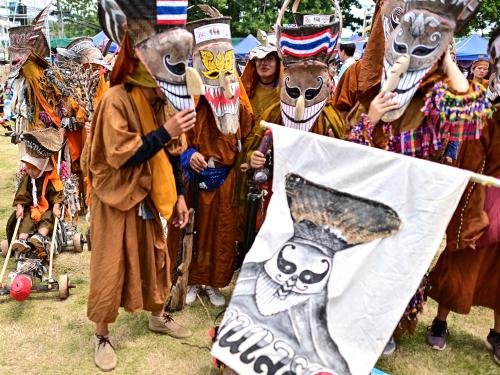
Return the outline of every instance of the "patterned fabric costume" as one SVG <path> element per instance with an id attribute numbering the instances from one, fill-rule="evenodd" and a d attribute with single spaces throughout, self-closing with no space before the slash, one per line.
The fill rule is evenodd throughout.
<path id="1" fill-rule="evenodd" d="M 383 2 L 381 13 L 383 27 L 386 37 L 386 52 L 383 58 L 383 71 L 380 85 L 374 86 L 387 92 L 396 92 L 399 108 L 384 115 L 379 123 L 375 126 L 370 123 L 366 115 L 375 92 L 371 91 L 371 95 L 357 96 L 357 100 L 347 117 L 351 132 L 346 139 L 359 143 L 429 160 L 444 162 L 449 145 L 468 140 L 479 139 L 485 120 L 484 115 L 489 113 L 489 104 L 484 97 L 484 89 L 472 83 L 468 93 L 462 94 L 451 92 L 446 83 L 446 76 L 442 67 L 441 58 L 445 51 L 454 32 L 460 29 L 471 16 L 477 4 L 458 4 L 447 2 L 439 5 L 431 2 L 397 1 Z M 398 328 L 401 334 L 407 330 L 414 332 L 417 315 L 423 309 L 424 295 L 427 280 L 424 281 L 407 308 Z M 427 45 L 435 47 L 419 52 L 416 47 L 412 50 L 413 46 L 419 43 L 415 38 L 426 40 Z M 426 16 L 429 22 L 414 37 L 411 33 Z M 399 80 L 393 80 L 392 75 L 400 64 L 406 64 Z M 440 45 L 425 38 L 432 38 L 433 32 L 437 35 Z M 367 51 L 366 59 L 374 59 Z M 375 53 L 375 59 L 380 59 L 380 53 Z M 422 52 L 423 60 L 416 56 Z M 381 37 L 381 29 L 375 34 Z M 339 97 L 349 97 L 341 93 Z M 406 49 L 397 46 L 407 45 Z M 350 90 L 346 85 L 343 90 Z"/>

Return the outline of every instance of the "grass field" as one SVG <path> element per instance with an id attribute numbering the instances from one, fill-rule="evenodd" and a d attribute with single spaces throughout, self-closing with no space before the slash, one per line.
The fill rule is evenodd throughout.
<path id="1" fill-rule="evenodd" d="M 72 283 L 77 286 L 67 300 L 60 302 L 55 294 L 43 294 L 33 295 L 24 303 L 16 303 L 8 297 L 0 297 L 0 374 L 99 374 L 93 362 L 93 327 L 86 317 L 86 304 L 89 285 L 88 276 L 90 253 L 86 251 L 80 254 L 62 253 L 56 260 L 56 274 L 69 273 Z M 212 320 L 221 309 L 208 308 L 208 313 L 199 301 L 176 317 L 179 321 L 190 326 L 194 332 L 194 336 L 187 340 L 175 340 L 168 337 L 154 334 L 147 330 L 147 313 L 130 314 L 122 312 L 111 330 L 111 338 L 117 350 L 119 359 L 118 368 L 113 372 L 119 374 L 171 374 L 175 375 L 202 374 L 219 374 L 217 370 L 211 369 L 209 350 L 211 343 L 207 335 Z M 429 349 L 425 343 L 425 332 L 434 315 L 436 304 L 429 300 L 415 336 L 402 338 L 395 356 L 378 362 L 377 367 L 391 374 L 415 375 L 464 374 L 500 374 L 500 367 L 493 362 L 491 354 L 485 349 L 484 340 L 492 323 L 492 312 L 478 307 L 468 316 L 450 315 L 449 323 L 451 334 L 446 351 L 439 352 Z M 5 238 L 5 223 L 12 210 L 11 205 L 17 160 L 17 148 L 9 144 L 7 138 L 0 138 L 0 238 Z M 230 294 L 229 288 L 224 293 L 228 298 Z"/>

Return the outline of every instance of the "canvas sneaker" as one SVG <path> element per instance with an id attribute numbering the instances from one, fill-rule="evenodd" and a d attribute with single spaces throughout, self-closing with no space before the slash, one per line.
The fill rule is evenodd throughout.
<path id="1" fill-rule="evenodd" d="M 117 362 L 117 357 L 114 348 L 109 340 L 108 336 L 95 335 L 95 363 L 98 368 L 105 372 L 111 371 L 116 368 Z"/>
<path id="2" fill-rule="evenodd" d="M 396 348 L 396 343 L 394 337 L 391 337 L 387 344 L 386 345 L 382 353 L 382 357 L 388 357 L 392 355 L 395 352 Z"/>
<path id="3" fill-rule="evenodd" d="M 490 333 L 488 335 L 486 339 L 486 346 L 487 346 L 489 350 L 493 351 L 494 360 L 499 364 L 500 364 L 500 333 L 494 331 L 494 330 L 490 329 Z"/>
<path id="4" fill-rule="evenodd" d="M 148 328 L 154 332 L 166 334 L 172 337 L 177 338 L 187 338 L 192 336 L 192 332 L 187 328 L 181 325 L 174 321 L 173 317 L 169 313 L 165 313 L 159 317 L 151 315 L 149 319 L 149 323 Z"/>
<path id="5" fill-rule="evenodd" d="M 208 286 L 204 289 L 210 301 L 213 305 L 218 307 L 226 305 L 225 304 L 225 297 L 223 296 L 218 288 Z"/>
<path id="6" fill-rule="evenodd" d="M 30 251 L 31 248 L 26 240 L 18 239 L 19 240 L 14 240 L 12 244 L 12 250 L 15 254 L 17 251 L 18 253 L 22 253 Z"/>
<path id="7" fill-rule="evenodd" d="M 201 286 L 197 285 L 191 285 L 193 286 L 188 286 L 186 293 L 186 304 L 189 305 L 190 305 L 196 301 L 198 295 L 201 291 L 202 290 Z"/>
<path id="8" fill-rule="evenodd" d="M 432 326 L 428 328 L 428 331 L 426 341 L 429 346 L 436 350 L 444 350 L 446 347 L 446 338 L 449 334 L 447 326 L 447 322 L 435 318 L 432 323 Z"/>

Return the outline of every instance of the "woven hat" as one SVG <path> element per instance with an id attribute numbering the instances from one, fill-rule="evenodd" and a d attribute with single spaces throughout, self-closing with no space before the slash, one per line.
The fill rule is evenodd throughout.
<path id="1" fill-rule="evenodd" d="M 294 225 L 294 237 L 307 242 L 315 244 L 328 251 L 338 251 L 344 248 L 357 245 L 393 235 L 400 229 L 401 221 L 397 213 L 390 207 L 381 203 L 346 193 L 314 183 L 296 174 L 286 175 L 286 192 Z"/>
<path id="2" fill-rule="evenodd" d="M 33 157 L 37 158 L 46 159 L 61 149 L 63 145 L 63 139 L 58 130 L 53 128 L 46 128 L 48 129 L 38 130 L 23 133 L 23 140 L 25 143 L 26 149 L 26 153 Z"/>

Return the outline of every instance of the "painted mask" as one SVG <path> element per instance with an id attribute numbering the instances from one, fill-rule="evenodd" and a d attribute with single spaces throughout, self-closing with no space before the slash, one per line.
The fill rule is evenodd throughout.
<path id="1" fill-rule="evenodd" d="M 382 5 L 381 12 L 384 30 L 384 34 L 386 41 L 391 33 L 400 23 L 401 18 L 405 12 L 404 11 L 404 0 L 385 0 Z"/>
<path id="2" fill-rule="evenodd" d="M 406 0 L 403 7 L 407 10 L 400 19 L 400 23 L 390 34 L 386 42 L 382 81 L 382 91 L 397 93 L 395 99 L 400 107 L 387 113 L 382 117 L 382 121 L 389 122 L 396 120 L 403 114 L 425 76 L 444 53 L 449 45 L 454 33 L 460 29 L 472 15 L 480 3 L 476 0 L 466 0 L 462 1 L 450 0 L 434 1 Z"/>
<path id="3" fill-rule="evenodd" d="M 220 132 L 227 135 L 237 133 L 239 125 L 240 87 L 235 65 L 234 50 L 231 43 L 230 23 L 231 17 L 224 17 L 219 13 L 210 18 L 204 19 L 190 23 L 188 27 L 194 35 L 195 43 L 193 54 L 193 67 L 199 72 L 205 86 L 205 97 L 211 108 L 218 128 Z"/>
<path id="4" fill-rule="evenodd" d="M 102 53 L 98 48 L 94 46 L 92 38 L 86 37 L 80 37 L 71 42 L 66 48 L 57 48 L 58 56 L 66 59 L 78 61 L 81 64 L 94 64 L 102 66 L 109 70 L 112 70 L 112 66 L 107 62 L 105 60 Z"/>
<path id="5" fill-rule="evenodd" d="M 281 27 L 281 21 L 290 1 L 285 1 L 277 21 L 277 36 L 278 52 L 284 64 L 284 77 L 280 95 L 282 120 L 285 126 L 300 130 L 309 131 L 321 113 L 329 97 L 330 81 L 330 76 L 328 72 L 328 63 L 335 51 L 335 48 L 340 37 L 341 23 L 341 14 L 336 0 L 334 3 L 336 15 L 315 15 L 296 13 L 300 1 L 296 1 L 291 9 L 297 26 L 289 27 Z"/>
<path id="6" fill-rule="evenodd" d="M 127 29 L 136 54 L 154 79 L 165 96 L 174 109 L 178 111 L 189 108 L 194 108 L 194 103 L 192 95 L 200 95 L 205 92 L 199 76 L 193 69 L 186 66 L 192 51 L 193 38 L 189 32 L 183 28 L 186 22 L 188 1 L 170 0 L 164 1 L 146 0 L 100 0 L 99 7 L 99 17 L 103 29 L 110 39 L 120 43 L 124 35 L 124 30 Z"/>
<path id="7" fill-rule="evenodd" d="M 497 103 L 499 99 L 500 95 L 500 28 L 493 32 L 489 45 L 489 50 L 490 66 L 493 68 L 493 72 L 491 76 L 489 81 L 489 85 L 487 91 L 487 95 L 490 101 Z"/>
<path id="8" fill-rule="evenodd" d="M 35 55 L 38 57 L 38 61 L 42 62 L 46 58 L 50 57 L 50 51 L 48 43 L 43 30 L 43 23 L 41 27 L 34 24 L 33 25 L 13 27 L 9 29 L 9 33 L 10 45 L 8 49 L 10 58 L 10 71 L 8 77 L 9 82 L 13 82 L 18 76 L 22 67 L 31 55 Z"/>

